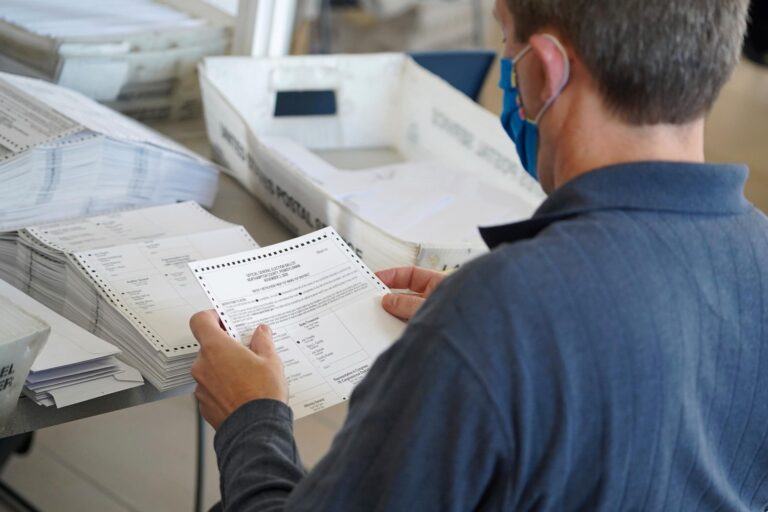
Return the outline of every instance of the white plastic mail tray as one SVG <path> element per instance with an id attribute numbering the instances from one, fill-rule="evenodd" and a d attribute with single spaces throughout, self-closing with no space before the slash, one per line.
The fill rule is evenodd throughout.
<path id="1" fill-rule="evenodd" d="M 278 216 L 295 234 L 303 234 L 331 224 L 373 269 L 412 264 L 438 269 L 453 268 L 486 250 L 476 228 L 528 218 L 545 196 L 537 184 L 521 167 L 514 147 L 496 117 L 403 54 L 372 54 L 268 58 L 211 57 L 199 66 L 207 130 L 215 155 L 229 172 Z"/>

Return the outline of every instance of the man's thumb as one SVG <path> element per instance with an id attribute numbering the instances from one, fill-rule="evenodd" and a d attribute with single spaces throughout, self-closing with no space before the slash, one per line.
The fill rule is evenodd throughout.
<path id="1" fill-rule="evenodd" d="M 389 313 L 403 320 L 409 320 L 416 312 L 423 303 L 425 299 L 415 294 L 401 294 L 387 294 L 382 299 L 382 307 Z"/>
<path id="2" fill-rule="evenodd" d="M 252 336 L 250 344 L 250 349 L 255 353 L 259 355 L 266 355 L 271 353 L 275 350 L 272 336 L 272 332 L 269 326 L 262 324 L 255 329 Z"/>

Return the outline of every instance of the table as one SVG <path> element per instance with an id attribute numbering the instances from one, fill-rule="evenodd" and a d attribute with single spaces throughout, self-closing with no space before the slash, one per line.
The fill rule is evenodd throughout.
<path id="1" fill-rule="evenodd" d="M 194 389 L 194 385 L 187 385 L 163 392 L 159 391 L 146 382 L 143 386 L 127 390 L 66 407 L 61 409 L 41 406 L 26 398 L 21 398 L 12 416 L 0 426 L 0 438 L 24 433 L 84 418 L 191 393 Z M 213 214 L 227 221 L 242 225 L 261 246 L 268 245 L 289 239 L 292 235 L 262 205 L 230 177 L 222 174 L 219 181 L 219 188 L 212 210 Z M 183 123 L 165 123 L 153 126 L 206 157 L 210 152 L 201 119 Z"/>

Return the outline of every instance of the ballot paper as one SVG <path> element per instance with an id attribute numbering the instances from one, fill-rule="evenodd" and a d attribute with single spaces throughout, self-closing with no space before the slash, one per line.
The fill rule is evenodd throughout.
<path id="1" fill-rule="evenodd" d="M 376 357 L 396 340 L 404 329 L 404 323 L 383 311 L 380 298 L 390 291 L 359 259 L 333 228 L 327 228 L 269 247 L 216 258 L 188 264 L 229 334 L 242 343 L 247 343 L 258 324 L 270 324 L 277 351 L 283 361 L 289 386 L 289 403 L 297 419 L 348 399 L 355 385 L 365 376 Z"/>
<path id="2" fill-rule="evenodd" d="M 259 247 L 243 227 L 218 219 L 192 201 L 28 227 L 17 232 L 0 234 L 0 274 L 29 295 L 77 325 L 121 349 L 120 358 L 137 369 L 156 388 L 164 390 L 193 382 L 189 370 L 199 347 L 188 327 L 189 318 L 198 311 L 210 307 L 207 299 L 187 266 L 188 262 L 240 252 Z"/>
<path id="3" fill-rule="evenodd" d="M 138 371 L 115 358 L 120 350 L 67 320 L 4 281 L 0 280 L 0 296 L 12 302 L 23 310 L 46 323 L 51 328 L 47 343 L 34 360 L 24 385 L 23 394 L 41 405 L 63 407 L 142 385 L 144 381 Z"/>
<path id="4" fill-rule="evenodd" d="M 74 122 L 45 105 L 39 104 L 34 97 L 8 83 L 0 81 L 0 123 L 4 127 L 0 137 L 0 144 L 15 152 L 22 151 L 57 138 L 77 132 L 81 128 Z"/>
<path id="5" fill-rule="evenodd" d="M 216 193 L 218 171 L 214 165 L 169 139 L 73 91 L 38 80 L 0 73 L 0 231 L 10 231 L 34 224 L 115 211 L 127 208 L 191 200 L 210 206 Z"/>

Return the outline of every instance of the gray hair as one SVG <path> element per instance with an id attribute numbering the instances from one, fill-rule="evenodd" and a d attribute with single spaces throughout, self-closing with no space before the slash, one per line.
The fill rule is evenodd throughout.
<path id="1" fill-rule="evenodd" d="M 708 112 L 737 64 L 746 26 L 748 0 L 505 0 L 514 20 L 516 37 L 523 43 L 536 33 L 551 28 L 559 30 L 576 51 L 597 83 L 608 106 L 630 123 L 640 125 L 665 123 L 682 124 L 698 119 Z"/>

